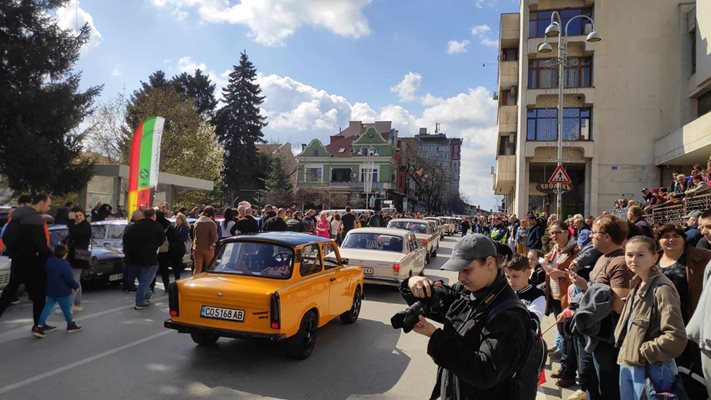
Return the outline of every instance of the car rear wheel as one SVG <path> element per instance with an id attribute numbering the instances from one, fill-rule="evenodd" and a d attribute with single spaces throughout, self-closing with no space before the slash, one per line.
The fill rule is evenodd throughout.
<path id="1" fill-rule="evenodd" d="M 434 258 L 438 257 L 437 256 L 437 249 L 435 249 L 432 253 L 431 257 Z"/>
<path id="2" fill-rule="evenodd" d="M 302 319 L 299 330 L 295 335 L 287 339 L 286 350 L 289 357 L 300 360 L 308 358 L 315 346 L 317 334 L 317 317 L 314 311 L 308 311 Z"/>
<path id="3" fill-rule="evenodd" d="M 347 311 L 340 315 L 340 320 L 345 324 L 351 324 L 355 323 L 358 318 L 360 312 L 362 301 L 360 291 L 357 287 L 353 299 L 352 307 Z"/>
<path id="4" fill-rule="evenodd" d="M 191 333 L 190 335 L 192 339 L 196 344 L 201 345 L 214 345 L 219 338 L 219 335 L 215 334 L 207 333 Z"/>

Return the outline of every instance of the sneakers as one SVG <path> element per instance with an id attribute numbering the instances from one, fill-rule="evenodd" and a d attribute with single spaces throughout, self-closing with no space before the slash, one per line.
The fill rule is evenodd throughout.
<path id="1" fill-rule="evenodd" d="M 555 385 L 562 388 L 565 388 L 576 385 L 576 379 L 573 377 L 562 377 L 556 381 Z"/>
<path id="2" fill-rule="evenodd" d="M 568 397 L 567 396 L 567 400 L 584 400 L 586 399 L 586 395 L 585 391 L 579 389 Z"/>
<path id="3" fill-rule="evenodd" d="M 134 310 L 142 310 L 150 307 L 150 304 L 144 304 L 142 305 L 136 305 L 134 306 Z"/>
<path id="4" fill-rule="evenodd" d="M 72 333 L 81 332 L 83 329 L 83 327 L 79 326 L 74 322 L 73 322 L 67 326 L 67 333 Z"/>
<path id="5" fill-rule="evenodd" d="M 38 338 L 42 338 L 46 337 L 46 334 L 44 329 L 35 325 L 31 328 L 32 335 Z"/>
<path id="6" fill-rule="evenodd" d="M 83 307 L 81 306 L 73 306 L 72 308 L 72 312 L 74 313 L 83 311 Z"/>
<path id="7" fill-rule="evenodd" d="M 57 330 L 57 328 L 56 326 L 52 326 L 48 324 L 45 324 L 42 328 L 45 333 L 52 332 Z"/>

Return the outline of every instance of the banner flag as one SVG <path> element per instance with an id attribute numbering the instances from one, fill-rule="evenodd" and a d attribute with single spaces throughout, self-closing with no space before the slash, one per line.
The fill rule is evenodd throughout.
<path id="1" fill-rule="evenodd" d="M 142 122 L 136 130 L 132 141 L 128 188 L 128 206 L 127 211 L 129 220 L 133 211 L 143 208 L 152 206 L 153 196 L 158 183 L 161 138 L 165 120 L 163 117 L 152 116 Z"/>

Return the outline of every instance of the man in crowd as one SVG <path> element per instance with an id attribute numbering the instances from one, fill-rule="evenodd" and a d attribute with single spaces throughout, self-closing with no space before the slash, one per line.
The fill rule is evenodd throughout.
<path id="1" fill-rule="evenodd" d="M 41 312 L 45 305 L 46 285 L 46 275 L 44 264 L 51 253 L 49 246 L 49 237 L 44 216 L 49 210 L 51 206 L 51 199 L 45 194 L 37 194 L 31 198 L 31 205 L 25 205 L 14 210 L 12 214 L 12 221 L 7 223 L 13 225 L 6 228 L 3 238 L 8 254 L 11 259 L 11 269 L 10 282 L 3 290 L 0 299 L 0 316 L 11 302 L 15 300 L 18 287 L 20 283 L 25 283 L 33 304 L 33 330 L 36 328 Z M 44 324 L 44 332 L 56 331 L 56 327 Z"/>
<path id="2" fill-rule="evenodd" d="M 495 242 L 505 245 L 507 245 L 508 235 L 509 237 L 509 232 L 507 228 L 503 225 L 503 221 L 501 215 L 496 215 L 492 217 L 493 219 L 493 226 L 489 234 L 490 238 Z"/>
<path id="3" fill-rule="evenodd" d="M 123 250 L 125 257 L 125 262 L 133 271 L 133 276 L 138 277 L 138 287 L 136 291 L 134 310 L 141 310 L 150 306 L 151 294 L 149 287 L 156 275 L 158 267 L 158 248 L 166 241 L 166 234 L 161 225 L 156 220 L 156 210 L 149 208 L 143 211 L 143 218 L 127 226 L 123 235 Z"/>
<path id="4" fill-rule="evenodd" d="M 194 274 L 198 274 L 202 272 L 204 267 L 211 261 L 214 255 L 214 250 L 218 241 L 217 230 L 217 225 L 213 220 L 215 213 L 213 206 L 206 206 L 200 218 L 194 223 L 194 238 L 192 247 L 195 264 Z"/>
<path id="5" fill-rule="evenodd" d="M 317 222 L 316 217 L 316 211 L 312 209 L 309 209 L 307 213 L 305 218 L 303 220 L 304 229 L 304 233 L 315 234 Z"/>
<path id="6" fill-rule="evenodd" d="M 274 216 L 273 216 L 266 221 L 264 225 L 264 232 L 277 231 L 287 231 L 288 227 L 284 219 L 287 211 L 283 208 L 279 208 Z"/>
<path id="7" fill-rule="evenodd" d="M 295 211 L 293 214 L 291 219 L 286 222 L 288 231 L 297 232 L 303 232 L 303 227 L 302 218 L 303 214 L 299 211 Z"/>
<path id="8" fill-rule="evenodd" d="M 682 218 L 686 220 L 686 225 L 687 227 L 685 231 L 686 239 L 687 244 L 693 247 L 697 245 L 697 244 L 703 236 L 700 231 L 698 221 L 702 214 L 702 211 L 695 210 L 684 216 Z"/>
<path id="9" fill-rule="evenodd" d="M 134 268 L 127 263 L 124 263 L 123 274 L 123 281 L 122 279 L 123 290 L 127 292 L 136 292 L 135 279 L 136 277 Z M 129 226 L 130 226 L 143 219 L 144 217 L 142 210 L 135 210 L 132 214 L 129 222 Z"/>
<path id="10" fill-rule="evenodd" d="M 711 250 L 711 210 L 707 210 L 702 213 L 700 217 L 698 226 L 703 236 L 698 242 L 697 247 L 703 248 Z"/>
<path id="11" fill-rule="evenodd" d="M 342 217 L 341 215 L 341 219 L 343 226 L 343 236 L 345 237 L 346 234 L 351 230 L 355 228 L 355 222 L 356 218 L 354 214 L 353 214 L 349 205 L 345 209 L 345 213 Z"/>
<path id="12" fill-rule="evenodd" d="M 636 226 L 639 230 L 640 234 L 647 236 L 654 239 L 653 231 L 651 227 L 647 221 L 643 218 L 643 214 L 642 209 L 638 206 L 633 206 L 628 208 L 627 212 L 627 216 L 628 222 Z"/>
<path id="13" fill-rule="evenodd" d="M 576 231 L 577 244 L 580 250 L 583 248 L 592 241 L 590 229 L 586 223 L 584 217 L 580 214 L 576 214 L 573 218 L 573 224 Z"/>
<path id="14" fill-rule="evenodd" d="M 646 210 L 651 208 L 657 205 L 657 198 L 650 192 L 648 188 L 644 187 L 641 191 L 643 198 L 642 208 Z"/>

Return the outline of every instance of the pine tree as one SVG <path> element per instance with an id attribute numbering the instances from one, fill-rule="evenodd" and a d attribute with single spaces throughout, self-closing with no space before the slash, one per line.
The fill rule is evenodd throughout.
<path id="1" fill-rule="evenodd" d="M 288 207 L 292 205 L 294 200 L 292 183 L 288 175 L 284 169 L 281 160 L 277 157 L 273 157 L 270 163 L 270 171 L 265 184 L 265 195 L 267 203 Z"/>
<path id="2" fill-rule="evenodd" d="M 79 91 L 80 74 L 71 69 L 79 56 L 80 47 L 88 40 L 90 31 L 86 24 L 77 34 L 59 28 L 52 15 L 55 9 L 65 4 L 67 0 L 48 0 L 44 1 L 4 1 L 0 2 L 0 105 L 0 173 L 5 175 L 12 189 L 24 191 L 44 191 L 56 194 L 63 194 L 77 191 L 85 185 L 93 174 L 93 163 L 89 160 L 79 158 L 85 133 L 76 129 L 84 117 L 90 114 L 94 98 L 100 93 L 102 87 L 91 87 L 84 91 Z"/>
<path id="3" fill-rule="evenodd" d="M 170 82 L 179 94 L 185 99 L 191 99 L 200 115 L 207 121 L 211 121 L 214 117 L 214 112 L 217 105 L 217 101 L 214 94 L 216 86 L 200 69 L 196 69 L 193 76 L 184 72 L 173 77 Z"/>
<path id="4" fill-rule="evenodd" d="M 225 106 L 217 111 L 215 121 L 216 134 L 225 151 L 225 158 L 222 174 L 224 193 L 230 201 L 241 194 L 244 198 L 245 193 L 254 193 L 260 188 L 259 179 L 264 177 L 264 172 L 258 168 L 259 160 L 255 143 L 264 142 L 262 128 L 267 125 L 266 118 L 260 114 L 260 105 L 264 100 L 259 86 L 256 82 L 256 69 L 247 56 L 246 52 L 242 52 L 239 64 L 235 66 L 229 77 L 229 82 L 222 92 L 224 98 Z"/>

